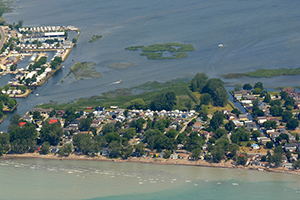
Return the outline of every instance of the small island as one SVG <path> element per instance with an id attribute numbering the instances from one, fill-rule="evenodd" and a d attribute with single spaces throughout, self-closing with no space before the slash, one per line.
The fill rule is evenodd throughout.
<path id="1" fill-rule="evenodd" d="M 89 40 L 88 42 L 91 43 L 95 42 L 101 39 L 102 37 L 102 35 L 93 35 Z"/>
<path id="2" fill-rule="evenodd" d="M 126 47 L 125 50 L 137 51 L 139 49 L 143 50 L 141 51 L 143 52 L 139 54 L 142 56 L 146 56 L 148 60 L 149 59 L 156 60 L 173 59 L 177 59 L 184 58 L 188 57 L 188 52 L 190 51 L 194 51 L 195 49 L 193 45 L 191 44 L 187 44 L 172 42 L 168 43 L 160 44 L 154 44 L 147 46 L 134 46 Z"/>
<path id="3" fill-rule="evenodd" d="M 288 68 L 270 69 L 257 69 L 257 70 L 244 73 L 232 73 L 224 74 L 223 76 L 225 79 L 240 78 L 247 76 L 250 77 L 255 77 L 259 78 L 262 77 L 271 78 L 275 76 L 292 75 L 300 75 L 300 66 L 299 68 L 291 69 L 293 68 Z"/>
<path id="4" fill-rule="evenodd" d="M 124 69 L 130 66 L 134 66 L 138 65 L 134 62 L 132 63 L 117 63 L 113 65 L 108 65 L 108 67 L 118 69 Z"/>
<path id="5" fill-rule="evenodd" d="M 99 71 L 98 73 L 94 67 L 96 64 L 97 63 L 89 62 L 76 62 L 74 66 L 71 67 L 70 72 L 65 76 L 67 76 L 71 73 L 73 73 L 76 79 L 93 78 L 101 78 L 102 76 L 102 75 Z"/>

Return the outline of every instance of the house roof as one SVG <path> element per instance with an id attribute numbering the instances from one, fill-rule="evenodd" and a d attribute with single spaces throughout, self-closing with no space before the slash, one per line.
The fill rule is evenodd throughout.
<path id="1" fill-rule="evenodd" d="M 25 125 L 27 123 L 25 122 L 19 122 L 19 126 L 21 126 L 21 127 Z"/>
<path id="2" fill-rule="evenodd" d="M 52 124 L 58 122 L 58 120 L 56 119 L 50 119 L 49 124 Z"/>

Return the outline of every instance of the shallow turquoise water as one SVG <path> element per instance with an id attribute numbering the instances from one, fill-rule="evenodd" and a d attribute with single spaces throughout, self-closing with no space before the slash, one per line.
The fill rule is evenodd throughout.
<path id="1" fill-rule="evenodd" d="M 109 199 L 179 199 L 209 199 L 216 200 L 221 199 L 230 200 L 247 199 L 251 198 L 260 199 L 299 199 L 300 189 L 300 177 L 296 175 L 251 171 L 188 166 L 153 165 L 134 163 L 122 163 L 91 161 L 65 161 L 34 159 L 19 159 L 15 160 L 0 160 L 0 199 L 37 199 L 41 200 L 56 199 L 96 200 Z"/>

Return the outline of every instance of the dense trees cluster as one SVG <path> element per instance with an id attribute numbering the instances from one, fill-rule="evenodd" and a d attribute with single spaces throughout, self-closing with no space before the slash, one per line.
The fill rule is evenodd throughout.
<path id="1" fill-rule="evenodd" d="M 216 78 L 208 79 L 207 75 L 203 73 L 197 73 L 197 74 L 191 81 L 190 87 L 191 91 L 195 92 L 197 91 L 204 95 L 204 93 L 208 93 L 203 97 L 201 99 L 201 104 L 203 104 L 207 105 L 211 97 L 212 103 L 216 106 L 225 106 L 227 102 L 228 98 L 228 95 L 226 90 L 221 79 Z M 207 95 L 209 94 L 210 96 Z"/>

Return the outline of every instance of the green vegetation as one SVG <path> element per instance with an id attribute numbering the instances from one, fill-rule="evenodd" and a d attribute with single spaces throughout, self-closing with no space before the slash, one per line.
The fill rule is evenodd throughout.
<path id="1" fill-rule="evenodd" d="M 138 65 L 134 62 L 132 63 L 117 63 L 113 65 L 108 65 L 108 67 L 113 68 L 120 69 L 124 69 L 130 66 L 134 66 Z"/>
<path id="2" fill-rule="evenodd" d="M 0 17 L 2 17 L 4 13 L 11 12 L 12 10 L 12 4 L 13 2 L 9 0 L 0 0 Z"/>
<path id="3" fill-rule="evenodd" d="M 93 66 L 97 65 L 95 64 L 97 63 L 89 62 L 76 62 L 74 66 L 72 66 L 69 72 L 64 78 L 62 81 L 68 76 L 72 73 L 74 74 L 76 79 L 85 78 L 101 78 L 102 76 L 102 74 L 101 73 L 96 71 L 96 70 Z"/>
<path id="4" fill-rule="evenodd" d="M 102 38 L 102 35 L 93 35 L 89 40 L 88 42 L 90 43 L 95 42 Z"/>
<path id="5" fill-rule="evenodd" d="M 131 101 L 137 99 L 142 99 L 148 105 L 149 105 L 154 96 L 158 95 L 162 93 L 170 92 L 174 92 L 177 98 L 177 102 L 173 109 L 185 109 L 185 104 L 190 98 L 187 93 L 189 84 L 189 80 L 186 78 L 181 78 L 183 79 L 178 79 L 170 81 L 165 83 L 153 82 L 148 82 L 144 84 L 134 87 L 127 89 L 120 89 L 104 93 L 98 96 L 93 96 L 89 98 L 81 98 L 71 104 L 72 103 L 66 103 L 59 105 L 55 105 L 55 102 L 51 102 L 48 104 L 41 105 L 38 107 L 48 108 L 52 107 L 58 109 L 64 109 L 71 105 L 75 107 L 79 110 L 84 109 L 87 107 L 95 107 L 101 105 L 108 107 L 112 105 L 117 105 L 122 108 L 126 108 L 131 105 Z"/>
<path id="6" fill-rule="evenodd" d="M 245 76 L 252 77 L 263 77 L 270 78 L 275 76 L 290 75 L 300 75 L 300 67 L 295 69 L 289 68 L 271 69 L 259 69 L 255 71 L 243 73 L 231 73 L 225 74 L 222 76 L 226 79 L 241 78 Z"/>
<path id="7" fill-rule="evenodd" d="M 187 44 L 171 42 L 170 43 L 158 44 L 154 44 L 147 46 L 134 46 L 126 47 L 125 50 L 130 50 L 135 51 L 141 48 L 143 52 L 139 55 L 146 56 L 148 60 L 149 59 L 159 60 L 168 59 L 177 59 L 184 58 L 188 57 L 188 51 L 194 51 L 195 49 L 193 45 L 191 44 Z M 164 52 L 169 52 L 170 54 L 171 55 L 166 56 L 162 56 Z"/>
<path id="8" fill-rule="evenodd" d="M 200 98 L 200 104 L 208 105 L 211 101 L 215 106 L 225 106 L 227 103 L 228 99 L 228 95 L 226 90 L 221 79 L 214 78 L 210 79 L 208 79 L 207 75 L 203 73 L 197 73 L 196 75 L 191 81 L 190 87 L 191 91 L 196 92 L 198 92 L 203 95 Z"/>

